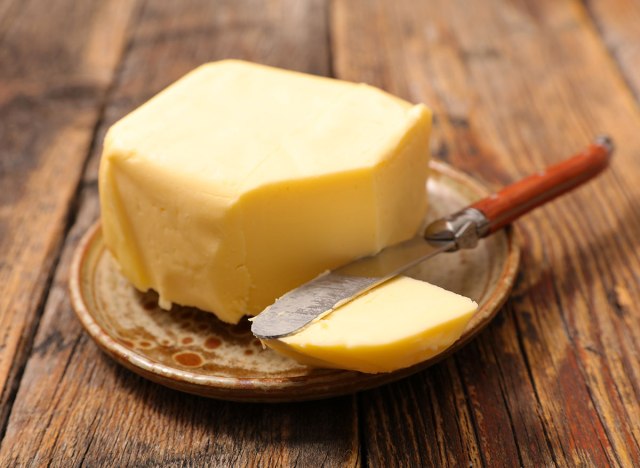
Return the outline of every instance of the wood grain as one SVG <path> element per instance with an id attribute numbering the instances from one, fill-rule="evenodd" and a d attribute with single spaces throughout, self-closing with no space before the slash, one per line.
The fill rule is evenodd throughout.
<path id="1" fill-rule="evenodd" d="M 640 101 L 640 26 L 640 3 L 636 0 L 585 0 L 585 6 L 611 54 L 612 58 L 617 62 L 624 77 L 635 96 L 637 101 Z"/>
<path id="2" fill-rule="evenodd" d="M 534 172 L 584 146 L 595 134 L 610 132 L 621 147 L 609 172 L 582 189 L 529 215 L 518 225 L 525 241 L 522 275 L 517 293 L 504 310 L 502 321 L 495 322 L 479 339 L 433 371 L 411 381 L 364 395 L 360 402 L 365 462 L 381 467 L 396 459 L 408 464 L 458 465 L 477 462 L 476 452 L 486 465 L 634 466 L 640 462 L 638 389 L 640 316 L 633 313 L 639 298 L 640 186 L 640 143 L 635 135 L 640 124 L 639 109 L 580 2 L 494 0 L 483 2 L 442 1 L 424 2 L 344 1 L 336 1 L 332 17 L 334 71 L 338 77 L 375 84 L 415 101 L 424 101 L 435 108 L 437 116 L 434 134 L 434 154 L 494 184 L 503 184 Z M 464 429 L 466 450 L 445 451 L 454 435 L 443 444 L 440 433 L 450 433 L 449 420 L 471 421 L 473 430 Z M 436 386 L 453 400 L 467 402 L 467 406 L 442 408 L 426 396 Z M 401 410 L 388 412 L 390 402 L 403 402 Z M 436 431 L 415 421 L 436 421 Z M 395 438 L 376 437 L 394 432 Z"/>
<path id="3" fill-rule="evenodd" d="M 7 0 L 0 3 L 0 313 L 0 466 L 204 466 L 318 466 L 640 466 L 640 249 L 640 157 L 637 53 L 639 1 L 627 0 L 485 0 L 471 3 L 461 0 L 315 0 L 129 1 L 49 2 Z M 140 378 L 104 358 L 73 317 L 65 290 L 70 256 L 81 234 L 98 215 L 96 175 L 101 140 L 108 125 L 201 62 L 233 57 L 374 84 L 411 100 L 425 102 L 436 110 L 433 154 L 498 188 L 558 161 L 587 144 L 597 133 L 610 133 L 619 145 L 612 167 L 595 182 L 527 216 L 518 225 L 525 246 L 519 283 L 503 311 L 478 338 L 447 360 L 410 379 L 353 397 L 295 405 L 247 405 L 206 400 L 168 390 Z"/>
<path id="4" fill-rule="evenodd" d="M 58 1 L 43 9 L 40 1 L 4 2 L 0 11 L 0 148 L 0 303 L 0 434 L 2 434 L 18 381 L 31 345 L 33 335 L 66 229 L 77 187 L 106 91 L 110 85 L 123 47 L 123 39 L 134 4 L 115 1 L 77 3 L 70 1 Z"/>
<path id="5" fill-rule="evenodd" d="M 34 348 L 26 367 L 0 450 L 0 466 L 22 465 L 30 461 L 36 464 L 109 466 L 356 466 L 359 458 L 355 397 L 349 397 L 306 404 L 252 405 L 214 401 L 178 393 L 149 382 L 122 368 L 100 353 L 73 315 L 66 292 L 70 257 L 80 237 L 99 214 L 95 180 L 99 146 L 95 148 L 85 174 L 79 216 L 67 239 L 34 344 Z M 181 75 L 203 62 L 230 56 L 322 73 L 329 72 L 325 24 L 319 15 L 324 15 L 323 2 L 272 1 L 262 8 L 263 2 L 152 1 L 145 5 L 129 43 L 117 82 L 111 93 L 98 134 L 102 135 L 111 123 Z M 312 19 L 314 27 L 303 28 Z"/>

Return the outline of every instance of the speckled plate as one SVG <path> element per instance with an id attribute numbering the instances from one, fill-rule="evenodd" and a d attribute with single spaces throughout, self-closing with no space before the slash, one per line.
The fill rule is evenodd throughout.
<path id="1" fill-rule="evenodd" d="M 441 255 L 412 270 L 409 274 L 475 299 L 481 305 L 460 339 L 443 354 L 410 368 L 390 373 L 373 375 L 347 371 L 308 368 L 263 347 L 251 334 L 248 320 L 232 326 L 219 321 L 212 315 L 193 308 L 174 306 L 170 312 L 158 308 L 156 293 L 140 293 L 121 275 L 114 260 L 105 248 L 99 222 L 88 231 L 79 245 L 73 261 L 70 283 L 72 304 L 81 323 L 99 346 L 119 363 L 148 379 L 175 389 L 204 396 L 239 401 L 293 401 L 325 398 L 366 389 L 400 379 L 427 367 L 460 347 L 474 336 L 492 319 L 506 299 L 512 287 L 519 261 L 519 249 L 512 229 L 500 232 L 481 242 L 476 249 Z M 431 206 L 428 218 L 432 219 L 452 212 L 487 194 L 487 190 L 471 178 L 441 163 L 431 163 L 432 175 L 428 184 Z"/>

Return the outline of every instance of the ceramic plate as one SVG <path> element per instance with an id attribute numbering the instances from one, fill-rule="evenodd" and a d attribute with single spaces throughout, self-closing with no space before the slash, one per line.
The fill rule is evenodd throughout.
<path id="1" fill-rule="evenodd" d="M 480 306 L 460 339 L 444 353 L 418 365 L 392 373 L 371 375 L 348 371 L 308 368 L 263 347 L 251 334 L 248 320 L 232 326 L 219 321 L 212 315 L 193 308 L 174 306 L 170 312 L 159 309 L 155 292 L 140 293 L 121 275 L 114 260 L 105 248 L 100 226 L 96 223 L 83 238 L 74 257 L 70 281 L 72 303 L 78 317 L 89 334 L 103 350 L 121 364 L 148 379 L 175 389 L 204 396 L 239 401 L 288 401 L 318 399 L 362 390 L 397 380 L 427 367 L 466 343 L 490 321 L 507 298 L 513 284 L 519 261 L 519 249 L 512 230 L 502 231 L 481 242 L 476 249 L 441 255 L 412 270 L 410 276 L 425 280 L 474 299 Z M 431 163 L 432 174 L 427 187 L 431 206 L 428 218 L 433 219 L 450 213 L 487 194 L 487 190 L 469 177 L 441 163 Z"/>

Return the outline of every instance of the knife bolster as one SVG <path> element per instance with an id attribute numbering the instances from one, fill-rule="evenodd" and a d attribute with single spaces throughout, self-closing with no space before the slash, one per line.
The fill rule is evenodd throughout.
<path id="1" fill-rule="evenodd" d="M 478 241 L 488 233 L 489 221 L 482 212 L 474 208 L 466 208 L 447 217 L 439 219 L 433 222 L 426 228 L 424 236 L 429 243 L 436 245 L 453 242 L 455 243 L 448 251 L 453 251 L 463 249 L 473 248 L 477 245 Z"/>

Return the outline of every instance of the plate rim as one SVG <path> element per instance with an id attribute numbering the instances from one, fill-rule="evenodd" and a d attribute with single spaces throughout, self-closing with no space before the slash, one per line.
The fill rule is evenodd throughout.
<path id="1" fill-rule="evenodd" d="M 469 342 L 488 325 L 508 299 L 516 278 L 521 256 L 520 237 L 513 225 L 506 228 L 505 233 L 507 245 L 506 257 L 498 280 L 500 284 L 481 305 L 476 314 L 479 319 L 472 328 L 467 328 L 456 342 L 444 352 L 411 367 L 389 373 L 369 374 L 337 369 L 322 369 L 301 377 L 239 378 L 210 374 L 201 374 L 153 361 L 118 342 L 97 323 L 84 299 L 82 284 L 82 268 L 92 245 L 101 228 L 101 222 L 99 218 L 87 230 L 75 249 L 70 267 L 69 290 L 72 307 L 81 324 L 101 350 L 127 368 L 147 379 L 174 389 L 202 396 L 233 401 L 276 402 L 314 400 L 357 392 L 395 381 L 427 368 L 450 355 Z M 429 164 L 430 169 L 465 186 L 480 197 L 489 194 L 490 190 L 481 182 L 443 162 L 431 160 Z"/>

